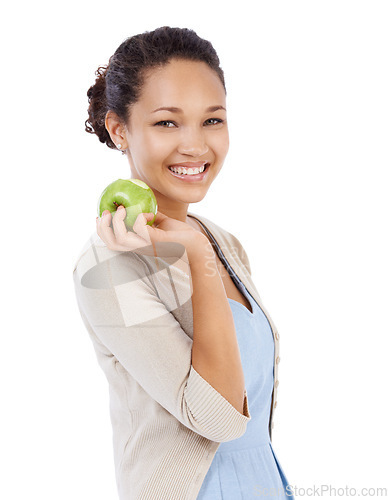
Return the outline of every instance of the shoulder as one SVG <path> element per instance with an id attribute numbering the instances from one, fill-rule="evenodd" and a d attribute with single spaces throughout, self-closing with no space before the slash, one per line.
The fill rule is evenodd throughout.
<path id="1" fill-rule="evenodd" d="M 148 247 L 143 247 L 139 253 L 136 251 L 114 251 L 108 248 L 98 235 L 94 231 L 85 243 L 74 264 L 73 273 L 74 279 L 78 281 L 85 287 L 93 289 L 98 289 L 111 288 L 122 283 L 126 283 L 146 277 L 149 273 L 149 268 L 147 265 L 148 254 L 153 254 Z"/>
<path id="2" fill-rule="evenodd" d="M 93 233 L 83 248 L 74 265 L 73 279 L 78 296 L 88 295 L 94 299 L 101 297 L 124 295 L 131 298 L 132 307 L 157 300 L 162 302 L 170 308 L 171 296 L 185 302 L 190 291 L 189 270 L 186 259 L 184 246 L 178 243 L 162 242 L 128 251 L 114 251 L 109 249 L 96 233 Z M 171 307 L 175 309 L 176 303 L 174 302 Z"/>

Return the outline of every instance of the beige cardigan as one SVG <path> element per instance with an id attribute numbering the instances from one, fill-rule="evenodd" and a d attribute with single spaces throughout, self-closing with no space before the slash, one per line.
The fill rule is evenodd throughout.
<path id="1" fill-rule="evenodd" d="M 117 486 L 120 500 L 195 500 L 220 443 L 239 438 L 244 434 L 251 418 L 248 405 L 248 395 L 245 390 L 244 414 L 239 413 L 228 401 L 195 371 L 191 364 L 191 351 L 193 335 L 193 319 L 191 299 L 192 282 L 185 247 L 176 243 L 158 244 L 154 250 L 151 245 L 134 251 L 120 252 L 109 250 L 95 232 L 83 249 L 75 265 L 73 274 L 76 297 L 82 320 L 92 340 L 98 361 L 108 380 L 110 397 L 110 411 L 113 433 L 113 444 Z M 252 279 L 248 257 L 238 239 L 227 231 L 204 217 L 190 213 L 204 228 L 211 239 L 221 260 L 231 266 L 268 318 L 275 342 L 274 365 L 274 384 L 269 425 L 270 437 L 273 424 L 273 413 L 277 397 L 279 350 L 279 336 L 275 326 L 264 308 Z"/>

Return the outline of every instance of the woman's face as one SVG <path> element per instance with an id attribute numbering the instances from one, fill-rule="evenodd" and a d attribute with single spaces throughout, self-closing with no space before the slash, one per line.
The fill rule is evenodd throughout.
<path id="1" fill-rule="evenodd" d="M 221 169 L 229 148 L 229 137 L 226 119 L 226 97 L 224 88 L 218 76 L 206 63 L 173 59 L 166 66 L 148 71 L 139 101 L 134 104 L 130 112 L 130 118 L 125 131 L 127 154 L 131 168 L 132 178 L 141 179 L 151 187 L 158 201 L 158 210 L 172 217 L 185 221 L 188 205 L 202 200 Z M 209 164 L 202 179 L 188 181 L 189 175 L 182 177 L 174 176 L 168 166 L 191 162 Z M 180 108 L 175 110 L 156 110 L 161 107 L 169 107 Z"/>

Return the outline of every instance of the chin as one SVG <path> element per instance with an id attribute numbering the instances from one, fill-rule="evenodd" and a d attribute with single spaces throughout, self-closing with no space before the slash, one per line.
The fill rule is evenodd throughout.
<path id="1" fill-rule="evenodd" d="M 177 197 L 177 200 L 182 201 L 182 202 L 191 204 L 193 203 L 197 203 L 201 201 L 205 198 L 206 195 L 208 190 L 199 190 L 198 194 L 193 193 L 189 195 L 186 195 L 186 197 Z"/>

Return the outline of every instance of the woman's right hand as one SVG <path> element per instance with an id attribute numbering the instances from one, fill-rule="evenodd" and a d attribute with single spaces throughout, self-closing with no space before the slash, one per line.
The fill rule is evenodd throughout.
<path id="1" fill-rule="evenodd" d="M 193 228 L 187 223 L 171 218 L 161 212 L 157 212 L 155 220 L 152 226 L 146 224 L 155 217 L 153 213 L 141 213 L 137 218 L 133 227 L 133 232 L 127 230 L 124 221 L 126 214 L 126 210 L 121 205 L 113 215 L 109 211 L 105 211 L 100 218 L 96 218 L 97 233 L 109 249 L 116 251 L 126 251 L 135 250 L 145 246 L 154 245 L 159 242 L 169 242 L 180 243 L 185 246 L 188 256 L 192 255 L 197 252 L 199 253 L 210 244 L 205 235 Z"/>

